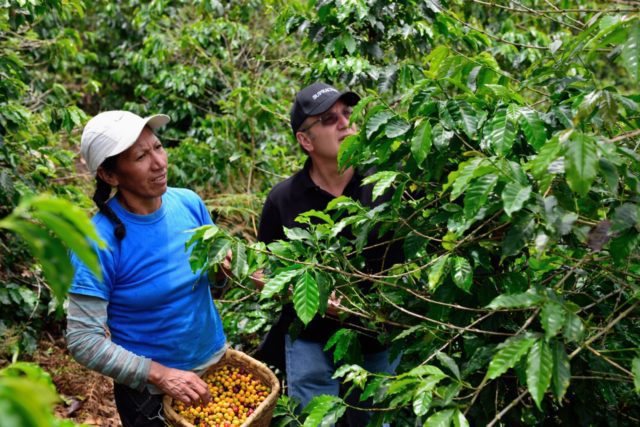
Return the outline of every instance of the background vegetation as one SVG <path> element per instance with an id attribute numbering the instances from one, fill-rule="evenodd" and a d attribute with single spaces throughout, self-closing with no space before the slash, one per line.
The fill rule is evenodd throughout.
<path id="1" fill-rule="evenodd" d="M 251 352 L 283 302 L 292 297 L 301 323 L 324 311 L 327 293 L 337 291 L 352 311 L 364 319 L 369 333 L 379 335 L 403 355 L 398 377 L 371 376 L 357 366 L 358 350 L 351 333 L 340 331 L 330 343 L 336 358 L 346 363 L 339 373 L 349 387 L 363 387 L 381 408 L 374 421 L 392 420 L 398 425 L 459 425 L 530 424 L 637 425 L 640 421 L 640 332 L 638 316 L 639 168 L 640 3 L 633 1 L 483 1 L 443 0 L 209 1 L 97 2 L 20 0 L 0 5 L 0 228 L 0 327 L 5 361 L 33 351 L 40 332 L 61 330 L 64 311 L 60 305 L 68 285 L 68 267 L 62 245 L 86 252 L 70 230 L 87 235 L 86 213 L 94 212 L 89 199 L 92 184 L 76 154 L 82 125 L 91 116 L 106 109 L 127 109 L 141 113 L 164 112 L 174 119 L 160 137 L 170 146 L 171 185 L 192 187 L 205 198 L 219 227 L 203 230 L 194 242 L 199 264 L 214 267 L 227 248 L 233 248 L 237 281 L 219 300 L 229 337 L 238 348 Z M 253 243 L 261 202 L 269 187 L 298 168 L 304 158 L 289 134 L 288 109 L 297 88 L 319 79 L 359 91 L 364 96 L 353 117 L 361 131 L 341 146 L 340 164 L 378 169 L 369 179 L 376 193 L 394 191 L 392 201 L 371 212 L 346 199 L 337 200 L 327 212 L 306 215 L 310 230 L 289 230 L 290 241 L 265 248 Z M 406 262 L 376 276 L 364 273 L 359 263 L 370 232 L 378 227 L 402 241 Z M 299 416 L 293 414 L 294 403 L 282 398 L 277 412 L 279 425 L 303 423 L 312 426 L 341 418 L 346 405 L 339 398 L 320 397 Z M 0 374 L 0 394 L 14 404 L 3 411 L 24 416 L 22 402 L 7 397 L 16 369 Z M 259 266 L 273 272 L 260 295 L 245 276 Z M 355 285 L 364 280 L 373 282 L 375 292 L 363 296 Z M 348 226 L 358 238 L 350 243 L 337 234 Z M 53 422 L 43 414 L 40 425 Z"/>

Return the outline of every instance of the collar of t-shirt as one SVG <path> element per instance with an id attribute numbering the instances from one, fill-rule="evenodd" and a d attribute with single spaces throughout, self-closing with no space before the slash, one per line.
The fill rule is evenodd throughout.
<path id="1" fill-rule="evenodd" d="M 305 162 L 300 175 L 300 186 L 306 191 L 313 190 L 325 194 L 331 198 L 335 197 L 317 185 L 312 179 L 310 175 L 310 170 L 312 165 L 312 161 L 309 157 Z M 343 195 L 350 197 L 355 200 L 358 200 L 361 190 L 362 176 L 356 169 L 351 179 L 343 191 Z"/>

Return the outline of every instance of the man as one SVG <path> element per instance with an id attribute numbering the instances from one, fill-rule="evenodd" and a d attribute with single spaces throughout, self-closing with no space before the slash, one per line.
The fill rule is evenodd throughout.
<path id="1" fill-rule="evenodd" d="M 333 198 L 344 195 L 359 201 L 365 206 L 373 207 L 371 186 L 361 187 L 362 176 L 351 167 L 343 171 L 338 170 L 337 155 L 342 140 L 356 132 L 355 126 L 349 124 L 352 107 L 359 102 L 360 96 L 350 91 L 340 92 L 332 86 L 322 83 L 314 83 L 298 92 L 290 114 L 292 131 L 297 141 L 308 156 L 303 169 L 274 187 L 269 194 L 263 208 L 258 234 L 258 240 L 268 243 L 286 238 L 283 228 L 303 227 L 294 220 L 300 214 L 309 210 L 323 211 Z M 322 351 L 328 340 L 336 331 L 344 326 L 336 318 L 316 316 L 295 339 L 287 333 L 284 344 L 288 393 L 306 406 L 313 397 L 322 394 L 339 395 L 340 381 L 331 378 L 335 370 L 332 354 Z M 389 362 L 389 351 L 374 338 L 362 336 L 360 343 L 364 358 L 364 368 L 372 372 L 392 372 L 398 364 Z M 347 410 L 347 420 L 351 426 L 366 425 L 370 414 L 362 411 Z M 295 315 L 292 305 L 284 306 L 278 327 L 282 328 L 282 322 L 288 325 Z M 355 406 L 365 406 L 353 396 L 349 402 Z M 397 257 L 399 251 L 392 251 L 392 257 Z M 329 301 L 335 306 L 337 301 Z"/>

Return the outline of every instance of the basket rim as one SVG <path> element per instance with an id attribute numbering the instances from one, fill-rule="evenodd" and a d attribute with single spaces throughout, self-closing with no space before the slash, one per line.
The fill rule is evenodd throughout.
<path id="1" fill-rule="evenodd" d="M 258 371 L 267 379 L 271 390 L 269 394 L 265 399 L 245 421 L 240 427 L 246 427 L 275 406 L 280 390 L 280 385 L 279 381 L 271 369 L 261 362 L 253 358 L 244 352 L 228 347 L 226 351 L 219 361 L 207 368 L 206 373 L 226 364 L 233 364 L 232 361 L 241 361 Z M 168 395 L 164 395 L 163 400 L 165 415 L 170 415 L 171 420 L 165 420 L 173 423 L 173 420 L 179 420 L 181 426 L 195 427 L 187 421 L 172 408 L 173 398 Z"/>

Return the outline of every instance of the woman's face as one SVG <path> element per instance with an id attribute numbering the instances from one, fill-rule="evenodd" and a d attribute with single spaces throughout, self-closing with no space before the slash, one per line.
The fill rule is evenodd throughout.
<path id="1" fill-rule="evenodd" d="M 110 179 L 109 184 L 118 187 L 119 199 L 129 211 L 139 214 L 148 214 L 158 209 L 161 204 L 161 197 L 167 190 L 167 155 L 160 141 L 149 128 L 145 127 L 138 139 L 129 149 L 118 155 L 115 170 L 108 173 Z"/>

